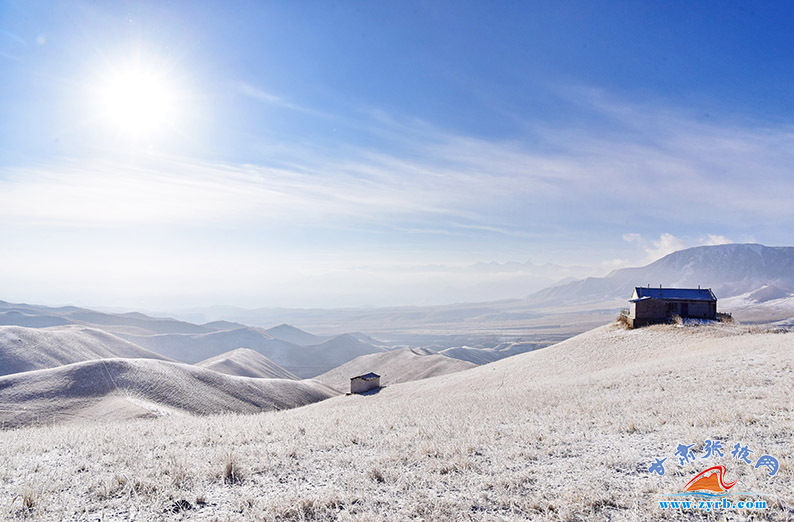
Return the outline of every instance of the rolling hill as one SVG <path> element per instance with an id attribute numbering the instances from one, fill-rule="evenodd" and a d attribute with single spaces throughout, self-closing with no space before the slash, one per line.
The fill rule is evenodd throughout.
<path id="1" fill-rule="evenodd" d="M 317 380 L 341 392 L 349 391 L 351 377 L 364 374 L 372 371 L 381 375 L 381 385 L 388 385 L 427 378 L 465 370 L 477 366 L 472 363 L 417 349 L 404 348 L 387 352 L 360 356 L 315 378 Z"/>
<path id="2" fill-rule="evenodd" d="M 301 378 L 311 378 L 361 355 L 382 351 L 381 349 L 360 341 L 351 335 L 340 335 L 314 346 L 300 346 L 275 338 L 262 329 L 247 327 L 233 330 L 224 330 L 201 334 L 168 334 L 147 336 L 123 335 L 126 339 L 172 359 L 192 364 L 240 347 L 245 347 L 260 353 L 278 365 Z"/>
<path id="3" fill-rule="evenodd" d="M 266 332 L 274 338 L 289 342 L 301 346 L 307 346 L 319 344 L 327 340 L 327 338 L 314 335 L 287 324 L 283 324 L 267 329 Z"/>
<path id="4" fill-rule="evenodd" d="M 37 328 L 44 328 L 54 326 L 61 326 L 74 323 L 64 318 L 53 315 L 33 313 L 28 311 L 10 310 L 0 312 L 0 325 L 7 325 Z"/>
<path id="5" fill-rule="evenodd" d="M 198 334 L 125 335 L 123 337 L 144 347 L 178 361 L 194 364 L 201 361 L 240 347 L 246 347 L 256 350 L 270 358 L 284 360 L 293 348 L 300 348 L 295 345 L 273 338 L 261 329 L 245 327 L 231 330 L 222 330 Z M 275 357 L 270 356 L 274 353 L 280 354 Z"/>
<path id="6" fill-rule="evenodd" d="M 177 414 L 249 413 L 292 408 L 325 399 L 336 393 L 316 381 L 298 381 L 290 379 L 263 379 L 231 376 L 191 365 L 151 359 L 103 359 L 76 363 L 49 369 L 14 374 L 0 377 L 0 424 L 7 427 L 36 423 L 83 419 L 122 419 Z"/>
<path id="7" fill-rule="evenodd" d="M 199 325 L 173 319 L 152 317 L 135 312 L 118 314 L 100 312 L 71 306 L 57 307 L 0 302 L 0 325 L 6 324 L 34 328 L 73 327 L 75 331 L 81 331 L 106 332 L 110 348 L 104 349 L 95 342 L 95 350 L 84 348 L 82 355 L 69 356 L 64 353 L 51 357 L 46 366 L 26 365 L 19 361 L 21 371 L 80 361 L 91 358 L 121 356 L 167 358 L 193 364 L 238 348 L 248 348 L 258 352 L 290 373 L 305 379 L 320 374 L 361 355 L 383 351 L 384 347 L 367 342 L 370 338 L 362 334 L 345 334 L 332 337 L 320 337 L 286 324 L 267 329 L 255 328 L 228 321 L 216 321 Z M 24 356 L 18 354 L 13 357 L 47 360 L 48 356 L 33 352 Z M 138 345 L 139 352 L 129 351 L 131 344 Z M 28 331 L 27 336 L 32 339 L 36 334 Z M 5 368 L 12 368 L 10 357 Z M 65 344 L 61 342 L 49 345 L 58 346 Z M 93 353 L 102 355 L 89 356 Z"/>
<path id="8" fill-rule="evenodd" d="M 225 374 L 245 377 L 264 378 L 299 379 L 299 378 L 270 360 L 258 352 L 245 348 L 239 348 L 199 362 L 195 365 Z"/>
<path id="9" fill-rule="evenodd" d="M 545 343 L 529 342 L 511 342 L 509 343 L 504 343 L 493 348 L 455 347 L 448 348 L 440 351 L 438 353 L 445 356 L 465 361 L 468 361 L 478 365 L 487 364 L 508 357 L 542 348 L 547 345 Z"/>
<path id="10" fill-rule="evenodd" d="M 3 469 L 12 470 L 0 484 L 0 496 L 19 499 L 32 490 L 40 518 L 76 518 L 113 512 L 113 518 L 137 517 L 281 519 L 453 519 L 548 520 L 688 520 L 687 513 L 661 512 L 658 500 L 677 491 L 702 468 L 724 463 L 743 491 L 758 491 L 769 503 L 769 509 L 749 514 L 760 520 L 786 520 L 793 504 L 790 433 L 793 412 L 791 382 L 794 377 L 794 335 L 735 325 L 677 327 L 662 325 L 628 331 L 609 324 L 550 347 L 460 372 L 389 386 L 373 396 L 341 396 L 290 411 L 246 416 L 175 417 L 94 425 L 86 422 L 0 432 Z M 730 449 L 738 441 L 751 447 L 753 459 L 766 453 L 783 463 L 776 477 L 730 457 Z M 691 444 L 698 461 L 680 467 L 674 454 L 678 443 Z M 726 457 L 703 460 L 705 439 L 721 439 Z M 667 474 L 661 477 L 647 470 L 655 458 L 667 458 Z M 18 507 L 5 503 L 0 514 L 18 517 Z M 43 478 L 35 472 L 43 467 L 49 471 Z"/>
<path id="11" fill-rule="evenodd" d="M 128 334 L 147 335 L 169 333 L 198 333 L 209 332 L 219 329 L 208 325 L 198 325 L 170 318 L 151 317 L 137 312 L 123 313 L 106 313 L 88 309 L 71 306 L 61 307 L 53 307 L 0 301 L 0 324 L 35 327 L 43 327 L 70 324 L 76 324 L 95 327 L 116 334 Z"/>
<path id="12" fill-rule="evenodd" d="M 247 325 L 235 322 L 220 320 L 222 321 L 216 321 L 205 323 L 200 326 L 206 331 L 233 330 L 247 327 Z"/>
<path id="13" fill-rule="evenodd" d="M 135 358 L 166 359 L 164 357 L 102 330 L 75 325 L 44 328 L 29 328 L 14 326 L 0 326 L 0 375 L 2 375 L 54 367 L 86 360 L 109 358 Z"/>

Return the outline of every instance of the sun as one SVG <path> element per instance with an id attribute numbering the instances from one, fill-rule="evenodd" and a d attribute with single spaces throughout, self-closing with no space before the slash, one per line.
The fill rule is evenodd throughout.
<path id="1" fill-rule="evenodd" d="M 175 126 L 178 112 L 179 96 L 173 81 L 166 72 L 153 66 L 148 66 L 138 63 L 133 63 L 122 66 L 114 67 L 101 74 L 94 93 L 94 98 L 98 105 L 100 117 L 106 125 L 122 135 L 134 138 L 149 138 L 161 135 Z"/>

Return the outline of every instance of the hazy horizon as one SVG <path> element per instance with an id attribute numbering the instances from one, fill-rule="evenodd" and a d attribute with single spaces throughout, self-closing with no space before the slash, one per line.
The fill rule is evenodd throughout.
<path id="1" fill-rule="evenodd" d="M 786 5 L 736 7 L 708 3 L 677 9 L 659 5 L 569 4 L 344 3 L 259 3 L 227 8 L 222 4 L 106 4 L 70 1 L 0 5 L 0 238 L 0 300 L 151 311 L 208 306 L 333 308 L 440 304 L 518 298 L 567 278 L 604 275 L 615 268 L 638 266 L 685 247 L 726 243 L 789 244 L 794 215 L 792 204 L 794 147 L 791 44 Z"/>

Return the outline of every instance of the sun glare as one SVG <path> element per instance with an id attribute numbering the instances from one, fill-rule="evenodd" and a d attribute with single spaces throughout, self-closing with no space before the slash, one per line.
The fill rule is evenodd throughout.
<path id="1" fill-rule="evenodd" d="M 140 138 L 149 138 L 160 135 L 175 125 L 179 103 L 177 92 L 171 80 L 163 71 L 135 64 L 110 70 L 105 73 L 98 84 L 95 98 L 98 103 L 101 116 L 105 123 L 119 133 L 129 137 Z"/>

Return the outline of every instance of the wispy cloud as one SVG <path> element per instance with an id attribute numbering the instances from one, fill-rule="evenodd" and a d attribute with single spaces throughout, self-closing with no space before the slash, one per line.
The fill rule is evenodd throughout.
<path id="1" fill-rule="evenodd" d="M 8 169 L 0 181 L 0 216 L 7 220 L 27 220 L 61 225 L 86 226 L 110 226 L 129 223 L 174 224 L 218 222 L 240 220 L 255 222 L 279 217 L 283 224 L 310 222 L 336 216 L 350 216 L 368 219 L 387 214 L 446 213 L 444 207 L 428 204 L 430 197 L 416 199 L 414 190 L 399 190 L 387 183 L 364 182 L 357 176 L 340 170 L 316 174 L 247 165 L 210 164 L 160 158 L 150 162 L 118 163 L 104 161 L 70 162 L 51 167 Z"/>
<path id="2" fill-rule="evenodd" d="M 240 94 L 251 99 L 267 104 L 272 105 L 291 110 L 310 114 L 316 116 L 328 116 L 326 113 L 300 105 L 282 97 L 243 81 L 237 81 L 232 83 L 235 90 Z"/>
<path id="3" fill-rule="evenodd" d="M 280 152 L 278 166 L 221 164 L 182 159 L 154 157 L 132 161 L 67 161 L 39 168 L 20 168 L 3 171 L 0 180 L 0 214 L 6 219 L 28 219 L 67 223 L 166 222 L 273 219 L 309 223 L 330 218 L 414 228 L 483 231 L 517 237 L 551 230 L 562 231 L 595 222 L 615 230 L 640 221 L 646 229 L 678 229 L 698 217 L 698 222 L 720 234 L 752 223 L 761 229 L 773 224 L 791 223 L 794 213 L 789 194 L 794 193 L 794 181 L 787 173 L 794 160 L 794 132 L 787 128 L 722 126 L 700 123 L 663 110 L 594 102 L 592 108 L 624 123 L 624 134 L 601 135 L 596 131 L 544 129 L 544 150 L 518 140 L 502 141 L 450 134 L 417 122 L 415 134 L 404 128 L 412 123 L 395 122 L 408 145 L 408 153 L 381 148 L 347 148 L 343 156 L 334 149 L 307 152 L 296 146 Z M 276 96 L 249 88 L 248 94 L 273 103 L 287 103 Z M 646 129 L 642 136 L 632 137 L 633 127 Z"/>
<path id="4" fill-rule="evenodd" d="M 11 54 L 7 52 L 3 51 L 0 50 L 0 57 L 10 60 L 18 62 L 21 62 L 22 60 L 19 56 Z"/>
<path id="5" fill-rule="evenodd" d="M 644 264 L 683 247 L 753 238 L 781 244 L 794 224 L 794 179 L 788 174 L 794 161 L 794 132 L 788 127 L 700 121 L 678 110 L 619 103 L 601 98 L 581 101 L 609 124 L 604 132 L 597 126 L 575 129 L 535 125 L 531 137 L 500 140 L 454 134 L 424 122 L 375 113 L 370 120 L 382 139 L 365 146 L 348 143 L 309 150 L 296 144 L 254 164 L 235 164 L 150 155 L 133 158 L 77 159 L 0 170 L 0 231 L 19 240 L 7 242 L 0 256 L 16 259 L 10 249 L 27 252 L 31 259 L 55 259 L 46 238 L 67 228 L 72 235 L 93 229 L 92 241 L 102 242 L 126 226 L 139 233 L 207 238 L 173 248 L 160 265 L 163 280 L 183 281 L 179 257 L 202 258 L 222 244 L 226 256 L 204 268 L 218 279 L 216 287 L 243 291 L 250 280 L 318 305 L 308 296 L 327 280 L 327 296 L 350 287 L 382 288 L 366 303 L 401 294 L 403 302 L 454 299 L 505 297 L 513 288 L 528 292 L 560 275 L 587 275 L 587 269 L 543 271 L 536 265 L 507 270 L 476 271 L 451 267 L 451 260 L 462 263 L 493 260 L 583 265 L 596 275 L 620 266 Z M 75 270 L 100 271 L 98 248 L 89 244 L 74 262 Z M 413 265 L 439 264 L 443 271 L 389 270 L 399 258 Z M 131 268 L 130 255 L 121 247 L 101 264 Z M 252 90 L 245 94 L 266 103 L 289 104 L 277 96 Z M 212 226 L 236 232 L 225 237 L 205 237 Z M 270 241 L 275 237 L 289 237 L 291 251 Z M 280 276 L 265 280 L 257 274 L 265 268 Z M 216 275 L 226 266 L 239 266 L 232 274 Z M 254 257 L 257 263 L 241 264 L 235 258 Z M 373 269 L 357 270 L 365 257 Z M 310 263 L 272 261 L 310 259 Z M 161 246 L 149 244 L 149 253 Z M 107 275 L 112 282 L 122 275 Z"/>
<path id="6" fill-rule="evenodd" d="M 43 168 L 21 168 L 1 173 L 0 216 L 71 222 L 164 221 L 287 217 L 308 222 L 334 215 L 377 222 L 408 215 L 414 227 L 427 216 L 449 216 L 446 227 L 514 234 L 528 225 L 553 228 L 556 222 L 572 227 L 592 221 L 613 227 L 632 219 L 667 229 L 685 226 L 695 213 L 706 226 L 737 225 L 736 219 L 763 227 L 772 219 L 790 222 L 794 216 L 789 194 L 794 193 L 794 180 L 787 174 L 794 161 L 794 133 L 792 129 L 703 123 L 668 110 L 604 102 L 600 97 L 590 101 L 591 109 L 614 119 L 617 131 L 601 134 L 597 130 L 537 129 L 545 141 L 542 151 L 518 139 L 503 141 L 451 134 L 418 122 L 407 122 L 378 117 L 380 125 L 397 127 L 407 146 L 396 152 L 386 145 L 367 149 L 347 146 L 343 156 L 335 149 L 308 152 L 296 146 L 280 152 L 279 166 L 219 164 L 172 158 L 151 158 L 130 163 L 106 161 L 63 162 Z M 240 90 L 265 102 L 294 107 L 279 97 L 241 83 Z"/>

